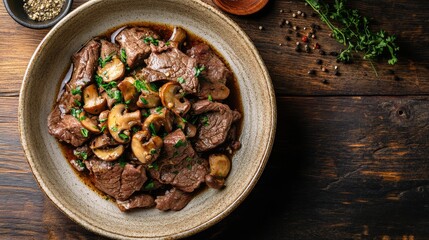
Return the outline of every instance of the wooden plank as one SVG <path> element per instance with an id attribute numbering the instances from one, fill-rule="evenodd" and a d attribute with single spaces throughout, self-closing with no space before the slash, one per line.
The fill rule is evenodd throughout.
<path id="1" fill-rule="evenodd" d="M 190 239 L 223 239 L 233 236 L 248 239 L 261 239 L 265 236 L 275 239 L 379 239 L 385 236 L 395 239 L 411 235 L 417 240 L 429 235 L 429 199 L 427 193 L 429 189 L 429 160 L 427 156 L 429 129 L 429 97 L 286 97 L 278 99 L 279 123 L 274 149 L 264 174 L 254 190 L 241 206 L 223 221 L 211 228 L 196 235 Z M 39 189 L 32 176 L 20 148 L 18 132 L 10 129 L 17 125 L 16 112 L 12 106 L 16 106 L 16 98 L 0 97 L 0 133 L 0 142 L 5 144 L 0 152 L 0 200 L 4 203 L 0 207 L 0 233 L 7 238 L 21 238 L 30 235 L 37 239 L 51 237 L 55 239 L 73 238 L 92 239 L 96 237 L 71 221 L 54 207 Z M 263 223 L 256 219 L 264 219 Z"/>

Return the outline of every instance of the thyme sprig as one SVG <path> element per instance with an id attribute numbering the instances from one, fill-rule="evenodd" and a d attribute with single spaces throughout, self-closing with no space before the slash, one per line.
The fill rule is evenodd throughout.
<path id="1" fill-rule="evenodd" d="M 391 35 L 389 36 L 385 31 L 381 30 L 377 32 L 372 32 L 369 28 L 369 22 L 367 18 L 361 16 L 357 10 L 353 9 L 349 9 L 345 6 L 346 0 L 335 0 L 335 3 L 331 6 L 319 0 L 305 0 L 312 7 L 314 11 L 320 15 L 321 19 L 331 30 L 335 39 L 340 43 L 345 45 L 347 47 L 338 55 L 338 59 L 343 62 L 350 62 L 352 55 L 352 51 L 363 53 L 363 59 L 371 61 L 379 57 L 386 52 L 390 53 L 390 58 L 387 62 L 392 65 L 398 62 L 397 53 L 399 49 L 395 42 L 397 36 Z M 335 26 L 331 21 L 331 20 L 340 24 L 340 26 Z"/>

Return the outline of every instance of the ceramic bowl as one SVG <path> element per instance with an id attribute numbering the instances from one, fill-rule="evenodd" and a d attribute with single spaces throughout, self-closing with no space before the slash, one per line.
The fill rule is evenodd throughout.
<path id="1" fill-rule="evenodd" d="M 15 21 L 23 26 L 30 28 L 37 29 L 49 28 L 53 26 L 69 13 L 72 7 L 73 0 L 65 0 L 62 8 L 59 14 L 55 17 L 49 20 L 43 21 L 36 21 L 29 18 L 25 11 L 23 6 L 24 4 L 22 0 L 3 0 L 4 5 L 8 13 Z"/>
<path id="2" fill-rule="evenodd" d="M 94 232 L 111 238 L 132 239 L 175 239 L 189 236 L 213 225 L 233 211 L 248 195 L 258 180 L 268 160 L 274 139 L 276 124 L 276 106 L 273 88 L 268 72 L 260 56 L 248 36 L 230 19 L 214 8 L 198 0 L 164 0 L 160 5 L 158 0 L 94 0 L 86 3 L 69 14 L 51 30 L 37 48 L 28 65 L 21 88 L 19 103 L 19 125 L 22 145 L 35 178 L 42 189 L 55 205 L 74 221 Z M 127 213 L 120 212 L 114 203 L 102 198 L 79 179 L 64 157 L 56 140 L 47 133 L 47 117 L 54 103 L 61 78 L 70 65 L 70 56 L 80 48 L 87 40 L 112 28 L 130 22 L 154 22 L 180 26 L 201 37 L 214 46 L 230 65 L 238 80 L 242 99 L 244 115 L 243 129 L 240 139 L 242 147 L 232 158 L 232 169 L 223 190 L 208 189 L 200 193 L 181 211 L 162 212 L 156 209 L 140 210 Z"/>
<path id="3" fill-rule="evenodd" d="M 213 4 L 214 3 L 222 10 L 235 15 L 248 15 L 253 14 L 261 10 L 267 4 L 269 0 L 239 0 L 241 1 L 233 0 L 213 0 Z"/>

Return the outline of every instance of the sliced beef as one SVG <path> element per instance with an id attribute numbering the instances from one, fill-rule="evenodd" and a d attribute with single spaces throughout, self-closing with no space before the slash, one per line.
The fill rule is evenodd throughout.
<path id="1" fill-rule="evenodd" d="M 115 140 L 109 134 L 103 133 L 103 134 L 98 136 L 91 141 L 90 144 L 90 148 L 93 149 L 102 148 L 110 146 L 115 146 L 120 144 Z"/>
<path id="2" fill-rule="evenodd" d="M 80 160 L 72 159 L 71 161 L 70 159 L 70 163 L 77 171 L 81 172 L 85 170 L 85 166 L 83 162 Z"/>
<path id="3" fill-rule="evenodd" d="M 149 169 L 151 176 L 155 179 L 164 184 L 169 184 L 177 188 L 186 192 L 192 192 L 199 187 L 202 182 L 204 182 L 204 177 L 209 171 L 209 165 L 207 160 L 200 158 L 196 157 L 194 158 L 188 157 L 179 164 L 174 165 L 172 164 L 168 164 L 162 161 L 158 162 L 158 167 Z"/>
<path id="4" fill-rule="evenodd" d="M 172 210 L 177 211 L 182 209 L 192 200 L 193 196 L 193 194 L 184 192 L 175 188 L 171 188 L 173 189 L 166 191 L 165 195 L 163 196 L 158 196 L 155 201 L 156 205 L 156 208 L 163 211 Z"/>
<path id="5" fill-rule="evenodd" d="M 194 158 L 195 152 L 190 143 L 181 129 L 178 129 L 164 137 L 162 153 L 161 154 L 162 162 L 168 164 L 179 164 L 183 160 L 188 157 Z"/>
<path id="6" fill-rule="evenodd" d="M 145 58 L 147 58 L 151 52 L 151 48 L 149 43 L 145 43 L 144 39 L 148 37 L 152 37 L 154 39 L 159 39 L 159 35 L 150 29 L 149 28 L 136 27 L 132 28 L 127 28 L 123 30 L 116 36 L 116 40 L 120 45 L 123 50 L 124 48 L 127 58 L 127 64 L 131 69 L 143 63 Z"/>
<path id="7" fill-rule="evenodd" d="M 232 123 L 240 119 L 241 115 L 238 111 L 232 110 L 228 107 L 228 105 L 216 102 L 212 102 L 207 100 L 200 100 L 192 105 L 192 110 L 194 114 L 205 114 L 200 116 L 200 121 L 201 123 L 197 133 L 195 144 L 195 149 L 199 152 L 203 152 L 214 148 L 225 142 Z"/>
<path id="8" fill-rule="evenodd" d="M 119 200 L 116 201 L 118 208 L 123 212 L 127 211 L 128 210 L 138 208 L 149 208 L 155 206 L 155 202 L 154 198 L 150 195 L 146 194 L 141 194 L 133 196 L 127 200 L 123 201 Z"/>
<path id="9" fill-rule="evenodd" d="M 94 77 L 94 73 L 98 64 L 98 59 L 100 55 L 100 43 L 94 40 L 91 40 L 78 52 L 73 55 L 72 60 L 74 66 L 72 75 L 71 79 L 69 83 L 71 89 L 75 89 L 79 87 L 83 88 L 91 82 L 92 82 Z"/>
<path id="10" fill-rule="evenodd" d="M 83 144 L 88 138 L 83 136 L 81 130 L 83 127 L 79 121 L 79 120 L 72 116 L 67 114 L 62 114 L 58 105 L 57 105 L 52 112 L 48 115 L 48 132 L 53 136 L 61 141 L 65 142 L 77 147 Z"/>
<path id="11" fill-rule="evenodd" d="M 99 160 L 94 158 L 89 161 L 85 162 L 87 167 L 90 171 L 91 180 L 98 189 L 111 196 L 118 200 L 122 201 L 128 199 L 135 191 L 139 191 L 147 179 L 146 174 L 144 169 L 141 165 L 136 167 L 132 165 L 127 163 L 123 168 L 117 163 L 108 162 Z"/>
<path id="12" fill-rule="evenodd" d="M 119 46 L 111 42 L 110 42 L 103 39 L 101 41 L 100 39 L 101 46 L 101 50 L 100 57 L 103 59 L 107 59 L 105 58 L 111 57 L 115 55 L 120 55 L 120 51 Z"/>
<path id="13" fill-rule="evenodd" d="M 232 73 L 225 65 L 222 61 L 213 51 L 207 44 L 201 43 L 197 43 L 192 48 L 187 51 L 187 55 L 191 56 L 192 58 L 196 59 L 198 66 L 205 66 L 205 70 L 201 73 L 204 78 L 205 79 L 212 83 L 218 83 L 225 84 L 228 80 L 232 78 Z"/>
<path id="14" fill-rule="evenodd" d="M 196 76 L 196 70 L 197 64 L 195 59 L 191 58 L 176 48 L 169 48 L 168 50 L 158 53 L 153 52 L 145 61 L 147 65 L 147 68 L 138 73 L 138 76 L 150 82 L 161 80 L 165 80 L 178 81 L 178 78 L 182 78 L 184 80 L 179 82 L 183 88 L 185 92 L 194 94 L 197 93 L 199 85 L 198 79 Z"/>

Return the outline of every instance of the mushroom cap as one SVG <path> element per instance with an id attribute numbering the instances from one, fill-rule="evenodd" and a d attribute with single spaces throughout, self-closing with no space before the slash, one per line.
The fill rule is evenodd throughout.
<path id="1" fill-rule="evenodd" d="M 117 142 L 122 143 L 126 143 L 130 141 L 130 135 L 129 131 L 133 126 L 141 123 L 141 114 L 139 110 L 132 112 L 126 112 L 126 104 L 116 104 L 111 110 L 108 117 L 108 129 L 111 135 Z"/>

